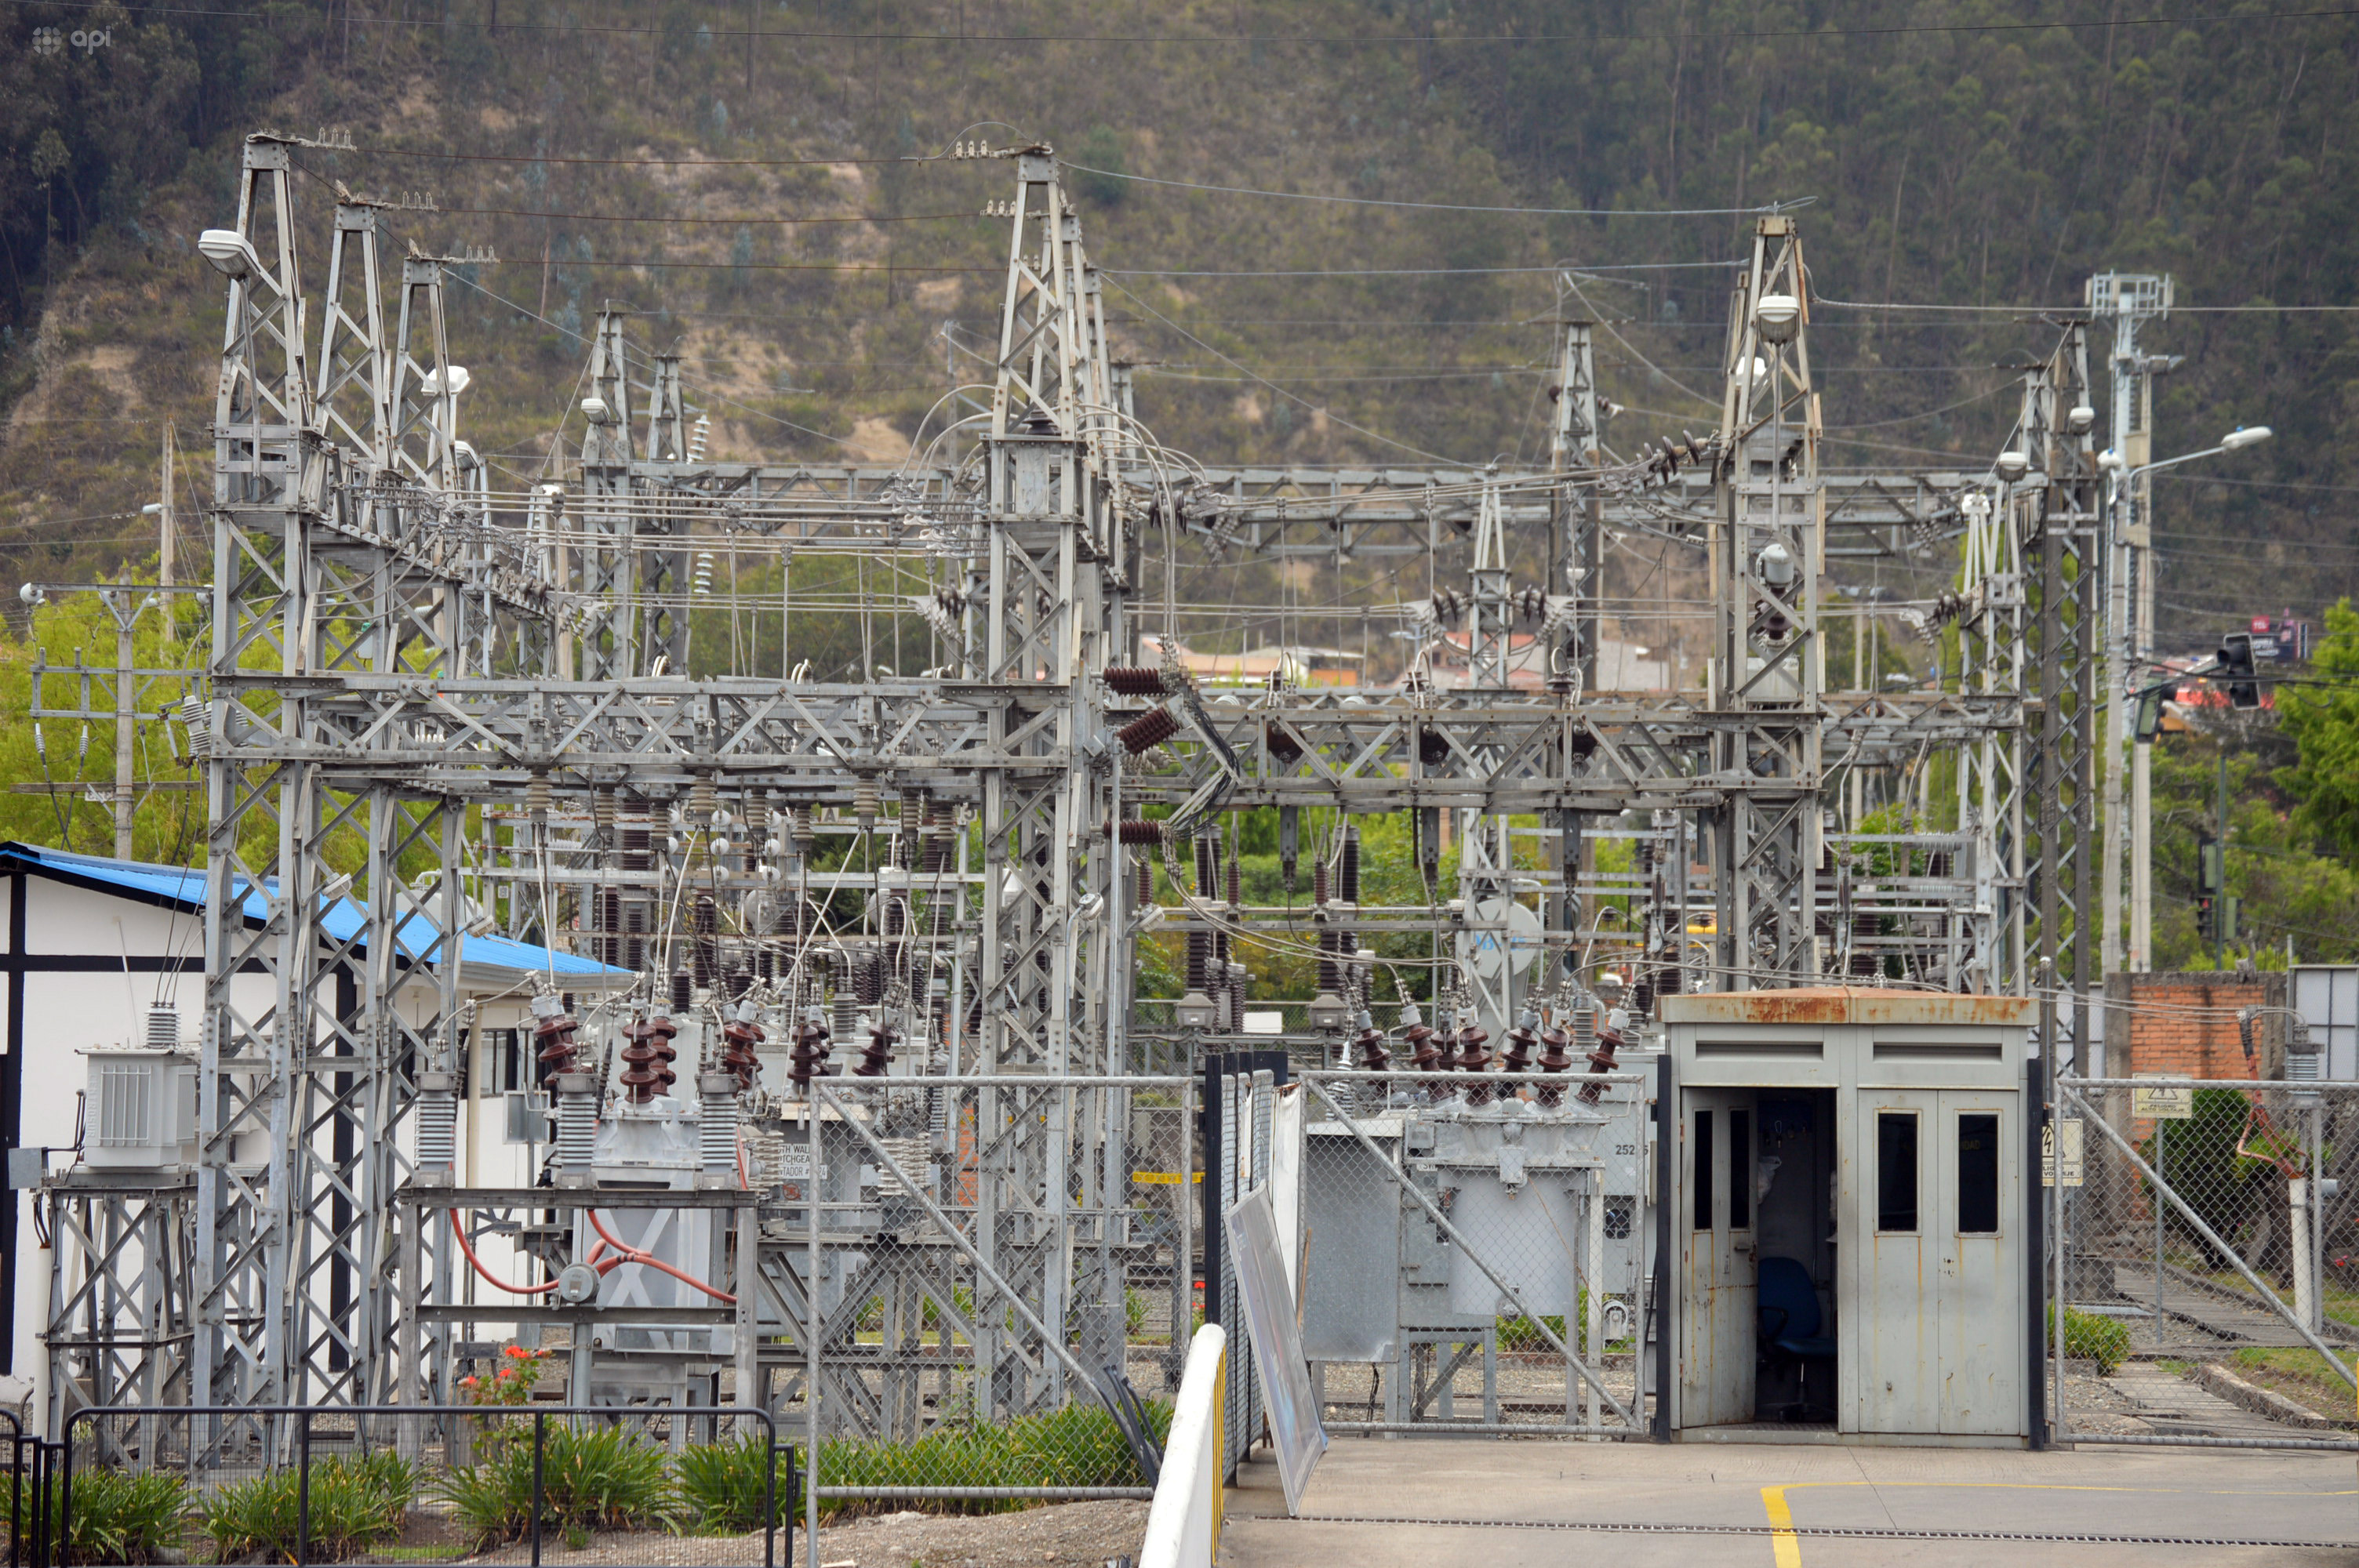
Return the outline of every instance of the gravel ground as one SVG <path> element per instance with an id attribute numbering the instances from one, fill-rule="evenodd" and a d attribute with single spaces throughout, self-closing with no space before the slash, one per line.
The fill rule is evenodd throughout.
<path id="1" fill-rule="evenodd" d="M 1010 1513 L 983 1516 L 948 1516 L 902 1511 L 821 1528 L 819 1556 L 822 1568 L 1099 1568 L 1115 1556 L 1137 1557 L 1149 1506 L 1144 1501 L 1106 1501 L 1052 1505 Z M 759 1564 L 764 1542 L 759 1535 L 738 1537 L 677 1537 L 649 1533 L 597 1534 L 583 1551 L 568 1551 L 559 1539 L 544 1541 L 544 1568 L 701 1568 L 704 1565 Z M 473 1563 L 511 1564 L 528 1563 L 529 1551 L 520 1546 L 469 1560 Z M 797 1541 L 797 1559 L 806 1549 Z"/>

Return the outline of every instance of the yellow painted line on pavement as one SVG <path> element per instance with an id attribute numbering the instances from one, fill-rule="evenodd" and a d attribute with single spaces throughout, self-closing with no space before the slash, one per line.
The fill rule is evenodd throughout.
<path id="1" fill-rule="evenodd" d="M 1772 1533 L 1773 1556 L 1776 1568 L 1802 1568 L 1798 1534 L 1794 1532 L 1792 1514 L 1784 1486 L 1762 1487 L 1762 1498 Z"/>

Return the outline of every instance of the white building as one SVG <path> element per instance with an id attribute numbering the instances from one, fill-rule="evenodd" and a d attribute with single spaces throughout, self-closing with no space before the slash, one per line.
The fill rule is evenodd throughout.
<path id="1" fill-rule="evenodd" d="M 5 901 L 6 1000 L 5 1059 L 0 1059 L 0 1130 L 10 1149 L 46 1149 L 48 1169 L 60 1170 L 79 1157 L 89 1048 L 144 1044 L 151 1003 L 168 1002 L 179 1014 L 180 1039 L 193 1049 L 202 1012 L 204 872 L 199 870 L 116 860 L 7 842 L 0 844 L 0 901 Z M 628 972 L 498 936 L 468 936 L 460 944 L 460 989 L 469 1009 L 457 1175 L 465 1185 L 527 1185 L 547 1146 L 511 1141 L 510 1096 L 532 1093 L 529 999 L 554 977 L 561 989 L 593 994 L 629 984 Z M 49 1273 L 29 1222 L 30 1194 L 16 1190 L 0 1217 L 0 1372 L 38 1376 Z M 416 1022 L 431 1016 L 439 990 L 430 970 L 420 967 L 397 1003 Z M 321 914 L 323 935 L 348 940 L 367 920 L 365 906 L 340 899 Z M 486 1246 L 483 1261 L 507 1278 L 523 1272 L 506 1247 Z M 264 901 L 257 895 L 249 903 L 248 920 L 260 925 Z M 267 976 L 258 973 L 234 983 L 267 988 Z M 265 1011 L 267 995 L 256 994 L 249 1011 Z M 434 936 L 421 932 L 420 948 L 432 948 Z"/>

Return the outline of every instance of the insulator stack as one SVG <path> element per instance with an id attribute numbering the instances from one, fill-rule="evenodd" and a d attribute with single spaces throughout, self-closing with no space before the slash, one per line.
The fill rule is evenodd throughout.
<path id="1" fill-rule="evenodd" d="M 1207 992 L 1211 982 L 1211 966 L 1213 949 L 1210 931 L 1193 930 L 1187 935 L 1187 989 L 1190 992 Z M 1209 831 L 1199 835 L 1193 842 L 1194 860 L 1194 891 L 1200 899 L 1210 899 L 1212 891 L 1214 846 Z"/>
<path id="2" fill-rule="evenodd" d="M 1655 993 L 1655 987 L 1651 979 L 1641 978 L 1632 987 L 1632 1010 L 1639 1014 L 1650 1014 Z"/>
<path id="3" fill-rule="evenodd" d="M 669 1000 L 674 1011 L 686 1012 L 691 1005 L 693 991 L 693 981 L 689 970 L 673 971 L 669 981 Z"/>
<path id="4" fill-rule="evenodd" d="M 600 786 L 593 791 L 592 800 L 592 822 L 597 848 L 603 857 L 612 857 L 618 848 L 616 838 L 616 811 L 614 792 L 611 787 Z"/>
<path id="5" fill-rule="evenodd" d="M 1137 861 L 1137 907 L 1143 910 L 1155 903 L 1154 867 L 1152 860 L 1142 855 Z"/>
<path id="6" fill-rule="evenodd" d="M 764 845 L 767 837 L 767 807 L 760 797 L 749 795 L 744 805 L 745 818 L 743 842 L 742 870 L 749 875 L 756 873 L 761 866 Z"/>
<path id="7" fill-rule="evenodd" d="M 1178 732 L 1181 725 L 1167 708 L 1158 706 L 1117 730 L 1116 737 L 1130 754 L 1138 755 L 1161 743 Z"/>
<path id="8" fill-rule="evenodd" d="M 709 827 L 712 825 L 718 809 L 718 794 L 714 781 L 710 775 L 698 777 L 692 784 L 687 806 L 688 822 L 693 827 Z"/>
<path id="9" fill-rule="evenodd" d="M 880 808 L 879 784 L 873 775 L 861 775 L 855 780 L 853 812 L 859 828 L 864 832 L 873 831 Z"/>
<path id="10" fill-rule="evenodd" d="M 929 870 L 937 873 L 948 871 L 954 861 L 958 824 L 956 812 L 937 806 L 933 812 L 931 834 L 931 848 Z"/>
<path id="11" fill-rule="evenodd" d="M 701 989 L 709 989 L 714 984 L 720 967 L 719 914 L 713 896 L 700 894 L 690 911 L 690 923 L 693 938 L 691 952 L 695 984 Z M 675 1009 L 684 1011 L 688 1003 L 682 1000 L 675 1000 Z"/>
<path id="12" fill-rule="evenodd" d="M 795 1031 L 789 1054 L 789 1078 L 798 1087 L 807 1086 L 814 1076 L 823 1076 L 832 1033 L 815 1014 L 807 1015 Z"/>
<path id="13" fill-rule="evenodd" d="M 1342 901 L 1348 904 L 1358 904 L 1361 894 L 1361 845 L 1359 829 L 1353 827 L 1346 829 L 1341 853 L 1339 893 Z"/>
<path id="14" fill-rule="evenodd" d="M 1167 689 L 1160 671 L 1152 667 L 1115 666 L 1103 670 L 1103 677 L 1109 690 L 1118 695 L 1135 697 L 1165 696 Z"/>
<path id="15" fill-rule="evenodd" d="M 881 1020 L 869 1029 L 867 1043 L 862 1047 L 861 1059 L 853 1069 L 853 1076 L 864 1077 L 876 1077 L 885 1076 L 889 1066 L 895 1046 L 900 1039 L 900 1032 Z"/>
<path id="16" fill-rule="evenodd" d="M 847 976 L 836 985 L 832 1000 L 834 1035 L 849 1041 L 856 1026 L 859 1003 L 857 972 L 855 968 L 854 973 Z"/>
<path id="17" fill-rule="evenodd" d="M 758 1082 L 760 1069 L 756 1049 L 766 1037 L 766 1032 L 741 1010 L 740 1014 L 724 1024 L 722 1031 L 722 1051 L 719 1064 L 722 1070 L 734 1076 L 741 1091 L 753 1089 Z"/>
<path id="18" fill-rule="evenodd" d="M 1448 1063 L 1437 1031 L 1419 1019 L 1408 1023 L 1403 1030 L 1403 1042 L 1411 1053 L 1412 1063 L 1419 1071 L 1428 1072 L 1447 1070 Z"/>
<path id="19" fill-rule="evenodd" d="M 853 959 L 853 984 L 856 999 L 860 1006 L 873 1006 L 881 1000 L 884 988 L 883 966 L 879 957 L 864 954 Z"/>
<path id="20" fill-rule="evenodd" d="M 905 790 L 898 798 L 898 828 L 895 849 L 896 861 L 902 869 L 913 871 L 917 869 L 920 837 L 920 820 L 923 806 L 922 795 L 913 790 Z"/>
<path id="21" fill-rule="evenodd" d="M 1541 1031 L 1539 1037 L 1543 1049 L 1538 1064 L 1543 1073 L 1560 1076 L 1571 1066 L 1572 1058 L 1567 1047 L 1572 1043 L 1568 1032 L 1551 1023 Z M 1552 1108 L 1561 1105 L 1564 1090 L 1562 1086 L 1545 1082 L 1537 1087 L 1535 1098 L 1540 1106 Z"/>
<path id="22" fill-rule="evenodd" d="M 558 1011 L 541 1015 L 537 1021 L 534 1034 L 542 1087 L 549 1088 L 556 1075 L 579 1071 L 580 1044 L 575 1036 L 579 1027 L 578 1020 L 570 1013 Z"/>
<path id="23" fill-rule="evenodd" d="M 1616 1053 L 1622 1042 L 1619 1033 L 1609 1027 L 1599 1031 L 1596 1039 L 1596 1048 L 1589 1054 L 1592 1077 L 1579 1091 L 1578 1098 L 1582 1104 L 1593 1106 L 1599 1102 L 1605 1086 L 1593 1076 L 1614 1072 L 1616 1066 Z"/>
<path id="24" fill-rule="evenodd" d="M 678 1076 L 671 1065 L 678 1054 L 670 1042 L 678 1031 L 669 1017 L 639 1018 L 625 1028 L 624 1034 L 628 1043 L 620 1054 L 625 1068 L 617 1080 L 626 1098 L 633 1104 L 645 1104 L 669 1088 Z"/>
<path id="25" fill-rule="evenodd" d="M 1376 1030 L 1364 1012 L 1362 1026 L 1353 1039 L 1352 1045 L 1359 1054 L 1361 1066 L 1365 1070 L 1381 1071 L 1389 1066 L 1391 1056 L 1386 1046 L 1386 1037 L 1382 1031 Z"/>
<path id="26" fill-rule="evenodd" d="M 553 786 L 545 773 L 534 773 L 527 781 L 525 801 L 527 816 L 536 822 L 545 822 L 554 804 Z"/>
<path id="27" fill-rule="evenodd" d="M 1493 1056 L 1486 1045 L 1489 1035 L 1478 1023 L 1470 1022 L 1460 1031 L 1458 1038 L 1460 1049 L 1455 1065 L 1460 1071 L 1478 1075 L 1487 1074 Z M 1488 1103 L 1495 1092 L 1487 1084 L 1478 1084 L 1469 1088 L 1467 1096 L 1469 1104 L 1477 1106 Z"/>
<path id="28" fill-rule="evenodd" d="M 1539 1037 L 1531 1026 L 1536 1021 L 1535 1015 L 1527 1012 L 1505 1035 L 1506 1048 L 1500 1064 L 1502 1073 L 1521 1073 L 1528 1069 L 1532 1057 L 1532 1048 L 1539 1043 Z"/>
<path id="29" fill-rule="evenodd" d="M 1154 821 L 1132 820 L 1119 822 L 1114 826 L 1117 841 L 1125 845 L 1145 847 L 1158 846 L 1161 841 L 1161 824 Z"/>
<path id="30" fill-rule="evenodd" d="M 812 851 L 814 839 L 810 807 L 805 804 L 792 807 L 790 815 L 791 833 L 793 853 L 799 859 L 807 860 Z"/>
<path id="31" fill-rule="evenodd" d="M 1850 973 L 1857 978 L 1874 975 L 1878 968 L 1878 957 L 1869 940 L 1879 934 L 1877 916 L 1868 912 L 1855 910 L 1852 917 L 1852 948 L 1849 966 Z"/>

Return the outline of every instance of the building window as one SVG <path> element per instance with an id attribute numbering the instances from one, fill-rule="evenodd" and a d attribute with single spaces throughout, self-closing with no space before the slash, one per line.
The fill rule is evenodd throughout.
<path id="1" fill-rule="evenodd" d="M 1693 1182 L 1691 1185 L 1693 1206 L 1693 1228 L 1701 1230 L 1712 1229 L 1714 1151 L 1713 1144 L 1713 1113 L 1707 1108 L 1694 1112 Z"/>
<path id="2" fill-rule="evenodd" d="M 1877 1229 L 1881 1232 L 1916 1232 L 1919 1228 L 1919 1117 L 1914 1111 L 1879 1111 L 1877 1115 Z"/>
<path id="3" fill-rule="evenodd" d="M 506 1093 L 524 1091 L 531 1087 L 526 1055 L 530 1037 L 519 1028 L 487 1029 L 482 1032 L 484 1071 L 480 1087 L 481 1098 L 495 1098 Z"/>
<path id="4" fill-rule="evenodd" d="M 1999 1117 L 1995 1112 L 1962 1113 L 1959 1118 L 1957 1161 L 1958 1181 L 1957 1228 L 1961 1234 L 1995 1234 L 1999 1229 Z"/>

